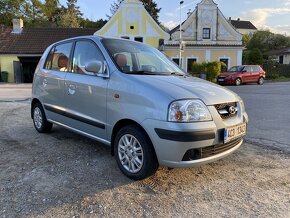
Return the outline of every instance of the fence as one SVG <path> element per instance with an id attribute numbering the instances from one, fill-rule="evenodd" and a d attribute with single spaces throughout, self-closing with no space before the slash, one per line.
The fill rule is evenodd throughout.
<path id="1" fill-rule="evenodd" d="M 275 79 L 281 77 L 285 77 L 290 78 L 290 64 L 288 65 L 275 64 L 271 63 L 268 63 L 263 65 L 263 68 L 266 72 L 266 77 L 270 79 Z"/>

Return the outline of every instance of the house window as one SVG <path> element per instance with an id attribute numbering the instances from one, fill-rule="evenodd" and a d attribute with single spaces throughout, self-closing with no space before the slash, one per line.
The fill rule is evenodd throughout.
<path id="1" fill-rule="evenodd" d="M 210 39 L 211 31 L 211 29 L 209 28 L 203 28 L 203 39 Z"/>
<path id="2" fill-rule="evenodd" d="M 120 38 L 129 40 L 131 38 L 127 36 L 123 36 Z"/>
<path id="3" fill-rule="evenodd" d="M 221 63 L 222 61 L 226 66 L 226 71 L 228 69 L 229 63 L 229 59 L 227 58 L 221 58 L 219 59 Z"/>
<path id="4" fill-rule="evenodd" d="M 133 30 L 134 30 L 134 26 L 130 26 L 130 29 Z"/>
<path id="5" fill-rule="evenodd" d="M 195 58 L 188 58 L 187 61 L 187 72 L 192 72 L 192 67 L 193 63 L 196 63 L 197 61 L 197 59 Z"/>
<path id="6" fill-rule="evenodd" d="M 174 61 L 179 67 L 180 65 L 180 61 L 179 63 L 180 59 L 181 58 L 172 58 L 173 63 Z M 182 63 L 182 57 L 181 59 L 181 65 Z"/>
<path id="7" fill-rule="evenodd" d="M 139 42 L 143 42 L 143 37 L 135 37 L 135 41 Z"/>
<path id="8" fill-rule="evenodd" d="M 283 64 L 284 62 L 284 56 L 282 55 L 280 56 L 279 57 L 279 64 Z"/>

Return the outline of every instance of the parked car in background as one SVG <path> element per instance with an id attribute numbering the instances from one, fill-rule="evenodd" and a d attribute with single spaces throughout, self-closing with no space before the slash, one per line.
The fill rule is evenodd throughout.
<path id="1" fill-rule="evenodd" d="M 153 174 L 157 170 L 159 165 L 175 168 L 196 166 L 214 161 L 229 155 L 241 146 L 246 133 L 248 118 L 242 99 L 236 94 L 229 90 L 217 85 L 191 76 L 187 74 L 158 50 L 144 44 L 126 40 L 107 38 L 95 36 L 88 36 L 70 39 L 55 43 L 46 50 L 39 63 L 34 76 L 32 94 L 31 115 L 36 130 L 41 133 L 49 132 L 54 124 L 59 125 L 108 145 L 111 146 L 111 152 L 115 157 L 120 170 L 128 177 L 136 180 L 145 178 Z"/>
<path id="2" fill-rule="evenodd" d="M 256 83 L 260 85 L 263 85 L 266 75 L 265 71 L 258 65 L 243 65 L 239 66 L 235 66 L 231 68 L 226 72 L 220 74 L 217 79 L 217 83 L 221 85 L 239 85 L 247 83 Z"/>

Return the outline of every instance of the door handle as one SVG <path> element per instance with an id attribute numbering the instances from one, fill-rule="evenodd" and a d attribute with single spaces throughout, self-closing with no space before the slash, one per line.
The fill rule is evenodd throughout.
<path id="1" fill-rule="evenodd" d="M 68 87 L 68 94 L 70 95 L 74 95 L 76 91 L 76 85 L 72 84 L 69 84 Z"/>
<path id="2" fill-rule="evenodd" d="M 43 79 L 42 83 L 43 87 L 46 87 L 48 83 L 47 80 L 48 79 Z"/>

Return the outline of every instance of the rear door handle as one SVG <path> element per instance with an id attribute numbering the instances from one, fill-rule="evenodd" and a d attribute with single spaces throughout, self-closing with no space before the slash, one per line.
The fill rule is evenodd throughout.
<path id="1" fill-rule="evenodd" d="M 70 95 L 74 95 L 76 91 L 76 85 L 74 84 L 69 84 L 68 87 L 68 94 Z"/>

